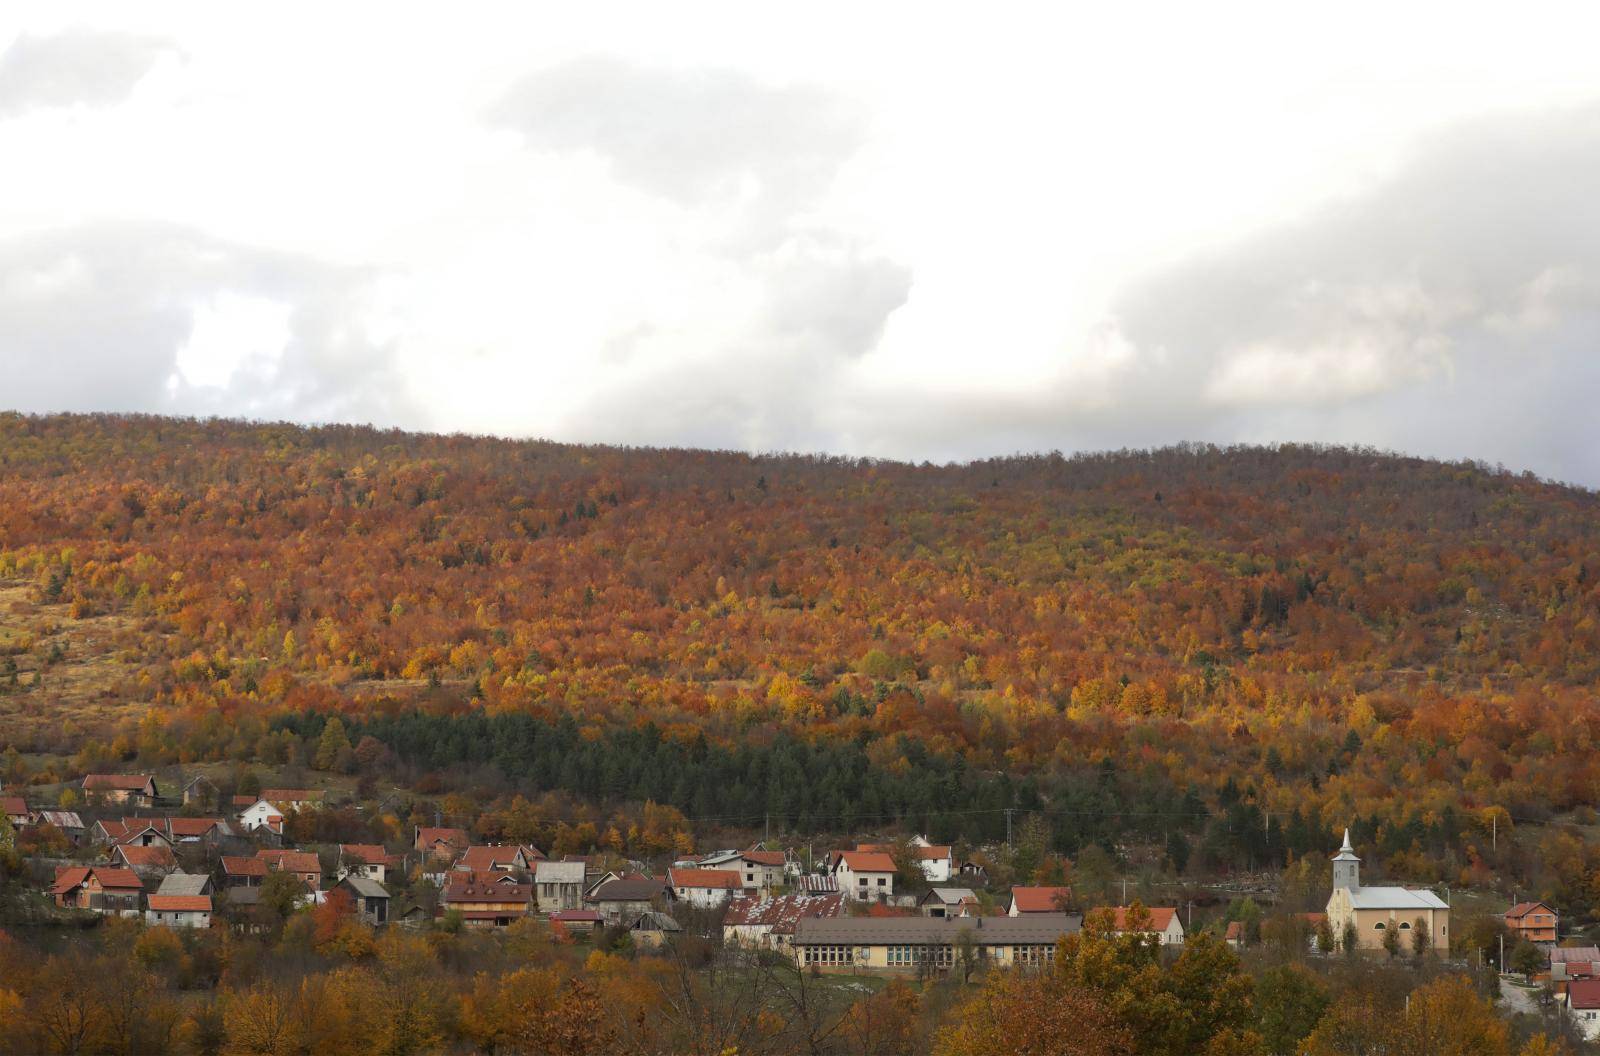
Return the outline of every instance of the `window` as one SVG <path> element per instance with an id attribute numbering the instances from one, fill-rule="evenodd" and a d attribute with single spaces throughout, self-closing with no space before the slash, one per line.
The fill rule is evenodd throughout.
<path id="1" fill-rule="evenodd" d="M 1410 930 L 1412 925 L 1408 922 L 1401 922 L 1399 925 L 1400 930 Z"/>
<path id="2" fill-rule="evenodd" d="M 1374 924 L 1374 929 L 1379 931 L 1386 930 L 1386 924 L 1380 921 Z"/>
<path id="3" fill-rule="evenodd" d="M 877 879 L 877 884 L 880 888 L 886 886 L 887 882 L 886 878 L 881 878 L 881 877 Z"/>

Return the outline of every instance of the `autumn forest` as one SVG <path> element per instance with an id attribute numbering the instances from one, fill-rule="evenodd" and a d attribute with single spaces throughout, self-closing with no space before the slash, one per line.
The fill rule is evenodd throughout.
<path id="1" fill-rule="evenodd" d="M 0 445 L 0 781 L 55 788 L 92 773 L 194 767 L 226 783 L 270 775 L 347 784 L 372 810 L 301 823 L 305 839 L 405 841 L 415 824 L 457 824 L 484 840 L 527 841 L 554 853 L 654 856 L 767 839 L 825 851 L 831 838 L 928 834 L 1004 877 L 1113 891 L 1128 876 L 1146 899 L 1229 905 L 1228 884 L 1287 909 L 1320 909 L 1341 831 L 1350 827 L 1374 879 L 1557 902 L 1576 933 L 1600 924 L 1600 495 L 1498 468 L 1327 446 L 1181 447 L 1087 455 L 1035 455 L 943 466 L 812 456 L 599 447 L 391 431 L 137 417 L 1 415 Z M 694 1011 L 645 1015 L 681 983 L 595 951 L 590 967 L 546 943 L 523 965 L 501 948 L 468 964 L 464 940 L 384 936 L 358 956 L 338 953 L 342 925 L 323 917 L 299 927 L 300 956 L 328 969 L 306 1007 L 343 1007 L 329 988 L 393 995 L 441 964 L 458 974 L 466 1012 L 437 1013 L 421 1044 L 580 1053 L 582 1039 L 638 1037 L 637 1052 L 706 1042 Z M 1095 986 L 1063 978 L 986 982 L 971 1003 L 889 988 L 842 1011 L 826 1039 L 796 1040 L 797 1015 L 724 1041 L 739 1051 L 1005 1051 L 990 1037 L 1031 986 L 1063 989 L 1057 1014 L 1087 993 L 1112 994 L 1074 1022 L 1105 1021 L 1098 1052 L 1289 1052 L 1344 991 L 1294 963 L 1260 969 L 1316 1007 L 1282 1048 L 1262 1045 L 1259 1019 L 1233 1011 L 1158 1049 L 1116 1001 L 1196 984 L 1183 971 L 1226 977 L 1227 950 L 1190 946 L 1198 964 L 1154 966 L 1108 938 Z M 134 957 L 163 993 L 187 970 L 239 1007 L 284 998 L 269 960 L 244 969 L 126 935 L 74 957 Z M 538 1043 L 499 1038 L 530 987 L 561 996 L 526 1013 L 544 1024 Z M 204 1016 L 182 1028 L 196 1051 L 292 1051 L 250 1047 Z M 1425 1000 L 1466 1011 L 1478 998 L 1430 975 Z M 22 933 L 0 942 L 0 965 L 29 940 Z M 639 1024 L 655 1018 L 687 1034 L 652 1033 Z"/>

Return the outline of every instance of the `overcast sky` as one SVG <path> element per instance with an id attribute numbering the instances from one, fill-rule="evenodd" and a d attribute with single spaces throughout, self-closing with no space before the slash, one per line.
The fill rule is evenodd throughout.
<path id="1" fill-rule="evenodd" d="M 1492 462 L 1600 486 L 1600 9 L 1591 3 L 1495 5 L 1098 4 L 1050 17 L 1052 5 L 330 4 L 241 7 L 116 3 L 0 9 L 0 408 L 114 410 L 358 422 L 582 441 L 816 451 L 939 461 L 1027 451 L 1229 441 L 1328 440 Z"/>

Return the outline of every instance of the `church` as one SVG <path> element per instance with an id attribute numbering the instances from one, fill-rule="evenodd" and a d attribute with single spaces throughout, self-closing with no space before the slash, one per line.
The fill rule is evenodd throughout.
<path id="1" fill-rule="evenodd" d="M 1382 950 L 1386 933 L 1391 929 L 1398 930 L 1401 953 L 1410 955 L 1415 928 L 1425 928 L 1429 935 L 1429 950 L 1441 956 L 1448 955 L 1450 907 L 1430 890 L 1399 887 L 1363 887 L 1360 882 L 1360 858 L 1355 854 L 1347 828 L 1342 849 L 1332 860 L 1332 891 L 1325 911 L 1337 943 L 1344 943 L 1348 926 L 1353 923 L 1357 949 Z"/>

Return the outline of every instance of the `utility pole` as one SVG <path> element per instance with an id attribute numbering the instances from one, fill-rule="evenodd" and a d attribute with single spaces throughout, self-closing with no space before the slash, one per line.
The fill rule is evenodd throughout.
<path id="1" fill-rule="evenodd" d="M 765 833 L 763 843 L 770 842 L 770 813 L 765 814 Z"/>
<path id="2" fill-rule="evenodd" d="M 1492 815 L 1492 850 L 1497 851 L 1497 813 Z"/>
<path id="3" fill-rule="evenodd" d="M 1500 973 L 1504 974 L 1506 970 L 1505 955 L 1505 938 L 1502 932 L 1499 941 L 1500 948 L 1499 969 Z"/>
<path id="4" fill-rule="evenodd" d="M 1127 877 L 1122 878 L 1122 905 L 1125 906 L 1128 904 L 1127 897 Z"/>
<path id="5" fill-rule="evenodd" d="M 1014 808 L 1004 808 L 1006 823 L 1007 835 L 1006 839 L 1008 847 L 1012 845 L 1012 816 Z"/>

